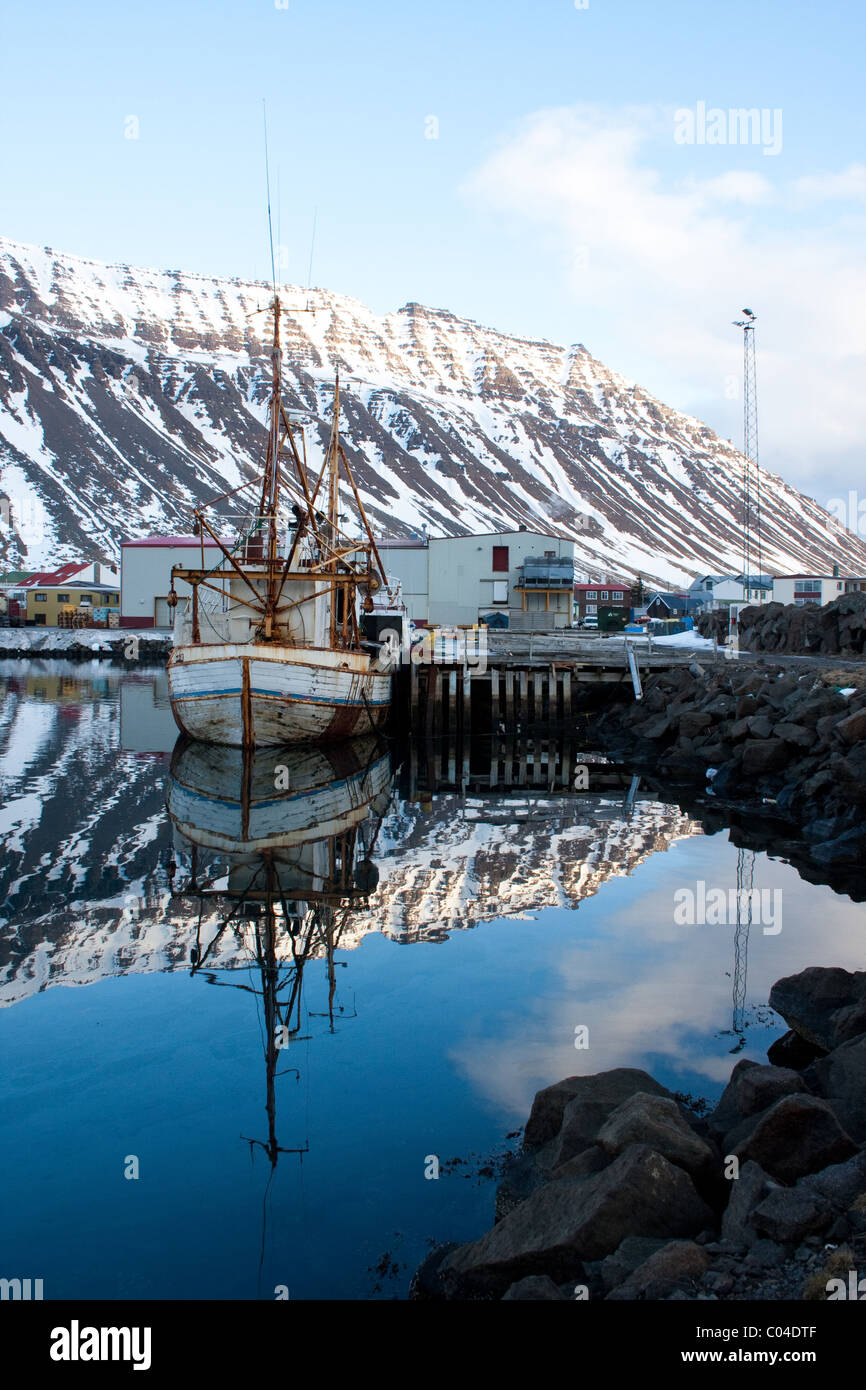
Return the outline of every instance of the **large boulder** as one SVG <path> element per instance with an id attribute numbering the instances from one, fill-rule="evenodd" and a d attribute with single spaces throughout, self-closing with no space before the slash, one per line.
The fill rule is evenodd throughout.
<path id="1" fill-rule="evenodd" d="M 745 778 L 759 778 L 782 767 L 789 757 L 789 752 L 785 744 L 780 740 L 770 738 L 748 739 L 743 746 L 742 772 Z"/>
<path id="2" fill-rule="evenodd" d="M 733 1146 L 732 1153 L 743 1163 L 750 1159 L 758 1163 L 767 1173 L 783 1182 L 793 1183 L 798 1178 L 831 1164 L 843 1161 L 857 1152 L 857 1146 L 841 1126 L 833 1110 L 827 1101 L 811 1095 L 788 1095 L 760 1116 L 748 1135 Z"/>
<path id="3" fill-rule="evenodd" d="M 547 1273 L 558 1282 L 581 1277 L 583 1260 L 599 1260 L 616 1249 L 627 1235 L 666 1237 L 690 1236 L 708 1227 L 713 1214 L 699 1196 L 687 1174 L 645 1145 L 631 1147 L 602 1172 L 582 1179 L 566 1179 L 549 1183 L 532 1195 L 479 1240 L 460 1247 L 445 1259 L 440 1274 L 450 1296 L 501 1296 L 511 1284 L 527 1275 Z"/>
<path id="4" fill-rule="evenodd" d="M 562 1127 L 565 1108 L 571 1100 L 597 1103 L 601 1109 L 607 1108 L 599 1123 L 614 1109 L 636 1091 L 668 1096 L 672 1094 L 643 1070 L 634 1068 L 617 1068 L 608 1071 L 584 1076 L 572 1076 L 539 1091 L 535 1096 L 524 1136 L 524 1146 L 529 1149 L 539 1148 L 555 1137 Z"/>
<path id="5" fill-rule="evenodd" d="M 805 1190 L 799 1185 L 793 1188 L 778 1187 L 769 1192 L 752 1212 L 752 1220 L 757 1232 L 781 1244 L 797 1244 L 810 1234 L 826 1229 L 833 1219 L 833 1211 L 828 1201 L 815 1192 Z"/>
<path id="6" fill-rule="evenodd" d="M 866 1031 L 866 972 L 850 972 L 840 968 L 808 967 L 797 974 L 782 978 L 771 987 L 769 1005 L 785 1019 L 791 1029 L 812 1044 L 828 1052 L 845 1042 Z"/>
<path id="7" fill-rule="evenodd" d="M 632 1273 L 652 1255 L 669 1243 L 661 1238 L 629 1236 L 618 1246 L 616 1251 L 606 1257 L 601 1264 L 601 1277 L 604 1288 L 609 1292 L 626 1281 Z"/>
<path id="8" fill-rule="evenodd" d="M 720 1137 L 729 1133 L 744 1120 L 767 1109 L 784 1096 L 799 1093 L 808 1093 L 808 1087 L 797 1071 L 779 1066 L 763 1066 L 745 1059 L 737 1064 L 732 1073 L 731 1078 L 708 1122 L 710 1131 Z"/>
<path id="9" fill-rule="evenodd" d="M 866 737 L 866 709 L 860 709 L 836 723 L 835 731 L 847 744 L 852 745 Z"/>
<path id="10" fill-rule="evenodd" d="M 612 1112 L 597 1135 L 597 1143 L 608 1155 L 617 1156 L 633 1144 L 645 1143 L 673 1163 L 694 1175 L 707 1171 L 713 1163 L 714 1155 L 708 1144 L 695 1133 L 685 1121 L 676 1102 L 666 1097 L 637 1092 Z"/>
<path id="11" fill-rule="evenodd" d="M 666 1299 L 676 1289 L 691 1291 L 696 1281 L 700 1279 L 709 1266 L 709 1256 L 704 1248 L 691 1241 L 672 1241 L 650 1256 L 619 1286 L 607 1295 L 607 1300 Z"/>
<path id="12" fill-rule="evenodd" d="M 728 1203 L 722 1217 L 721 1230 L 722 1238 L 736 1245 L 750 1245 L 759 1235 L 753 1223 L 753 1213 L 769 1191 L 776 1185 L 757 1162 L 750 1160 L 740 1166 L 738 1178 L 731 1180 L 731 1190 Z"/>
<path id="13" fill-rule="evenodd" d="M 844 1127 L 858 1143 L 866 1143 L 866 1034 L 843 1044 L 813 1063 L 809 1073 L 814 1080 L 819 1093 L 828 1101 Z"/>
<path id="14" fill-rule="evenodd" d="M 847 1210 L 866 1193 L 866 1152 L 861 1151 L 845 1162 L 832 1165 L 804 1178 L 797 1184 L 798 1188 L 815 1193 L 830 1203 L 836 1212 L 843 1212 Z"/>

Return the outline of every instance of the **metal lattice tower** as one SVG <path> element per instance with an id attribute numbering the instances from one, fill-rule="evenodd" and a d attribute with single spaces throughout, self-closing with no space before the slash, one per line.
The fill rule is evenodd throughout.
<path id="1" fill-rule="evenodd" d="M 733 1004 L 732 1029 L 737 1038 L 737 1043 L 732 1051 L 739 1051 L 745 1044 L 746 991 L 748 964 L 748 948 L 752 922 L 755 858 L 755 851 L 740 848 L 737 855 L 737 904 L 734 943 Z"/>
<path id="2" fill-rule="evenodd" d="M 759 460 L 755 330 L 756 315 L 749 309 L 743 309 L 743 319 L 734 322 L 743 329 L 744 347 L 744 438 L 743 555 L 744 591 L 748 596 L 748 583 L 754 554 L 758 577 L 762 572 L 761 512 L 761 493 Z"/>

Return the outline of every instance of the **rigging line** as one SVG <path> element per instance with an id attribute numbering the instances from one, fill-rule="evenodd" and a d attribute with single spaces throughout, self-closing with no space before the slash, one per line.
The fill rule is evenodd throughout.
<path id="1" fill-rule="evenodd" d="M 276 296 L 275 265 L 271 208 L 268 147 L 268 135 L 266 101 L 263 97 L 263 117 L 266 183 L 268 224 L 273 293 Z"/>
<path id="2" fill-rule="evenodd" d="M 317 207 L 314 212 L 311 239 L 311 243 L 306 290 L 309 291 L 311 284 L 311 280 L 317 221 Z"/>

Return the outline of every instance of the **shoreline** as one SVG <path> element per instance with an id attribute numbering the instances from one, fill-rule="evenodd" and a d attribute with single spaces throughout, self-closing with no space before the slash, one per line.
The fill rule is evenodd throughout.
<path id="1" fill-rule="evenodd" d="M 438 1245 L 416 1271 L 409 1296 L 413 1300 L 605 1301 L 834 1300 L 851 1297 L 866 1253 L 866 973 L 814 966 L 773 984 L 769 1001 L 790 1027 L 768 1050 L 769 1064 L 739 1060 L 718 1103 L 708 1114 L 643 1071 L 627 1067 L 563 1079 L 536 1093 L 520 1150 L 509 1159 L 497 1191 L 495 1225 L 471 1243 Z"/>

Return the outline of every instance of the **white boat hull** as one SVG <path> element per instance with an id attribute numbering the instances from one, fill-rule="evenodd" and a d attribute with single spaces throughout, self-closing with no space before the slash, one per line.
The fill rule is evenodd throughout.
<path id="1" fill-rule="evenodd" d="M 367 819 L 390 787 L 390 759 L 380 740 L 370 737 L 339 745 L 329 753 L 318 749 L 284 751 L 281 764 L 265 752 L 253 755 L 196 744 L 179 745 L 173 758 L 167 796 L 168 814 L 187 843 L 222 852 L 239 862 L 253 861 L 264 851 L 285 851 L 347 832 Z M 284 790 L 275 790 L 275 770 L 279 766 Z M 252 756 L 251 766 L 242 760 Z"/>
<path id="2" fill-rule="evenodd" d="M 391 674 L 374 670 L 366 653 L 343 652 L 320 648 L 251 644 L 192 644 L 175 647 L 168 664 L 168 684 L 172 711 L 179 728 L 192 739 L 234 747 L 254 747 L 306 742 L 330 742 L 376 731 L 384 724 L 391 703 Z"/>

